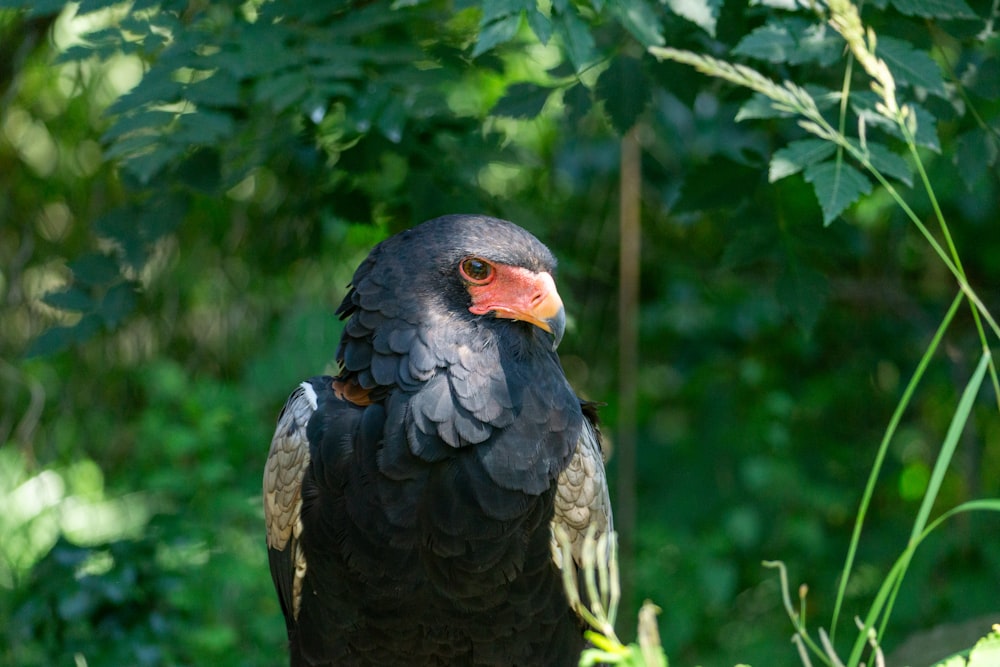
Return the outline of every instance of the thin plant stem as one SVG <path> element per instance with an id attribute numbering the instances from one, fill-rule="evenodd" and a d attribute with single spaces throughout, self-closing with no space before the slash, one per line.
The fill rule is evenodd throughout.
<path id="1" fill-rule="evenodd" d="M 835 638 L 840 613 L 845 597 L 847 584 L 852 570 L 858 547 L 863 526 L 890 443 L 893 438 L 912 397 L 954 316 L 962 300 L 962 294 L 958 292 L 923 355 L 893 413 L 882 439 L 865 488 L 857 515 L 844 567 L 841 575 L 831 623 L 831 641 Z"/>

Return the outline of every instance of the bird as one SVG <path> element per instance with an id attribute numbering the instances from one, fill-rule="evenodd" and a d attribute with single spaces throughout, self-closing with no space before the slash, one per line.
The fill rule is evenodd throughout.
<path id="1" fill-rule="evenodd" d="M 560 548 L 553 535 L 558 525 L 569 535 L 574 568 L 581 567 L 581 545 L 588 528 L 598 535 L 612 531 L 612 516 L 595 405 L 578 397 L 565 376 L 556 349 L 566 329 L 565 308 L 554 283 L 555 257 L 535 236 L 512 222 L 481 215 L 447 215 L 414 226 L 380 242 L 360 264 L 336 313 L 345 322 L 336 355 L 338 374 L 311 377 L 294 389 L 280 413 L 265 464 L 263 494 L 269 567 L 285 620 L 291 666 L 367 666 L 558 667 L 578 664 L 585 643 L 583 622 L 570 605 L 562 583 Z"/>

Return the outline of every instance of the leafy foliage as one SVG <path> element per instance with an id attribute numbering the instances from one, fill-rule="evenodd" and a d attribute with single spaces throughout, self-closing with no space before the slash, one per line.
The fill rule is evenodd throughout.
<path id="1" fill-rule="evenodd" d="M 872 52 L 895 74 L 897 107 L 911 109 L 911 127 L 889 122 L 862 63 L 845 54 L 825 4 L 816 12 L 769 0 L 744 10 L 712 0 L 411 2 L 81 3 L 2 1 L 0 8 L 0 276 L 0 496 L 34 499 L 0 523 L 2 661 L 20 665 L 65 662 L 78 653 L 92 664 L 275 664 L 282 659 L 283 629 L 267 576 L 259 519 L 259 471 L 275 414 L 289 389 L 330 362 L 339 328 L 331 314 L 354 265 L 384 235 L 441 213 L 482 211 L 517 220 L 548 242 L 561 259 L 560 287 L 575 318 L 561 350 L 568 373 L 583 395 L 603 401 L 610 431 L 617 422 L 614 348 L 618 138 L 637 124 L 644 152 L 638 527 L 634 587 L 663 606 L 659 632 L 674 662 L 784 664 L 789 654 L 779 588 L 759 562 L 776 557 L 813 585 L 809 610 L 831 610 L 860 495 L 887 420 L 954 293 L 955 279 L 889 194 L 898 191 L 921 222 L 944 211 L 968 281 L 994 311 L 1000 239 L 991 217 L 997 207 L 1000 88 L 995 14 L 960 0 L 884 0 L 864 5 L 862 19 L 877 35 Z M 999 493 L 1000 465 L 992 381 L 972 404 L 950 468 L 933 469 L 956 402 L 984 348 L 973 317 L 959 312 L 947 333 L 947 354 L 933 357 L 885 458 L 854 572 L 844 593 L 842 619 L 867 610 L 932 478 L 940 508 Z M 994 609 L 1000 555 L 985 517 L 970 512 L 927 539 L 910 564 L 885 636 Z M 750 90 L 711 80 L 647 50 L 666 46 L 750 64 L 727 70 L 728 81 L 751 76 Z M 814 122 L 845 138 L 837 147 L 790 119 L 794 107 L 773 104 L 762 90 L 815 106 Z M 108 519 L 76 524 L 82 506 Z M 914 193 L 927 179 L 936 198 Z"/>

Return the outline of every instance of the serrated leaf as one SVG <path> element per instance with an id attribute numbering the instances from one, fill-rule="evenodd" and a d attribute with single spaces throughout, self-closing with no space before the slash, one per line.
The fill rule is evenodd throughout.
<path id="1" fill-rule="evenodd" d="M 129 156 L 123 164 L 123 168 L 135 177 L 143 185 L 147 184 L 170 162 L 183 152 L 181 146 L 176 144 L 166 145 L 161 144 L 146 152 Z"/>
<path id="2" fill-rule="evenodd" d="M 526 4 L 525 0 L 483 0 L 482 5 L 482 13 L 481 26 L 511 15 L 519 15 L 522 10 L 526 8 Z"/>
<path id="3" fill-rule="evenodd" d="M 74 311 L 80 312 L 89 310 L 93 306 L 93 302 L 89 294 L 75 287 L 71 287 L 68 289 L 56 292 L 49 292 L 42 297 L 43 302 L 53 307 L 61 310 Z"/>
<path id="4" fill-rule="evenodd" d="M 491 110 L 492 115 L 523 119 L 534 118 L 540 113 L 551 93 L 552 89 L 529 83 L 518 83 L 509 86 L 505 94 L 494 106 Z"/>
<path id="5" fill-rule="evenodd" d="M 644 47 L 665 45 L 660 19 L 650 5 L 644 0 L 618 0 L 609 6 L 612 16 Z"/>
<path id="6" fill-rule="evenodd" d="M 897 10 L 906 15 L 913 15 L 928 18 L 951 19 L 972 19 L 978 16 L 964 0 L 892 0 L 892 4 Z"/>
<path id="7" fill-rule="evenodd" d="M 471 56 L 474 58 L 487 52 L 499 45 L 510 41 L 515 35 L 520 23 L 520 14 L 512 14 L 491 23 L 481 29 Z"/>
<path id="8" fill-rule="evenodd" d="M 112 115 L 136 110 L 148 104 L 155 104 L 176 102 L 180 99 L 183 86 L 170 78 L 170 73 L 160 69 L 154 68 L 148 72 L 138 84 L 129 92 L 120 97 L 108 107 L 107 113 Z"/>
<path id="9" fill-rule="evenodd" d="M 535 4 L 527 9 L 526 14 L 527 21 L 529 26 L 538 39 L 541 44 L 546 45 L 551 38 L 553 31 L 552 24 L 548 16 L 539 11 Z"/>
<path id="10" fill-rule="evenodd" d="M 831 143 L 820 139 L 805 139 L 791 142 L 785 147 L 775 152 L 769 166 L 769 182 L 775 182 L 781 179 L 799 172 L 808 166 L 825 159 L 833 154 L 837 148 Z"/>
<path id="11" fill-rule="evenodd" d="M 101 137 L 102 142 L 110 142 L 132 133 L 141 131 L 162 132 L 163 128 L 177 115 L 173 112 L 158 110 L 142 110 L 137 113 L 119 116 L 108 130 Z"/>
<path id="12" fill-rule="evenodd" d="M 944 82 L 939 67 L 926 52 L 915 49 L 906 41 L 886 36 L 880 36 L 877 41 L 876 55 L 884 60 L 898 82 L 921 87 L 932 93 L 945 96 Z"/>
<path id="13" fill-rule="evenodd" d="M 804 171 L 805 180 L 812 184 L 823 213 L 824 225 L 829 225 L 849 206 L 859 199 L 862 195 L 871 193 L 871 181 L 855 168 L 842 162 L 828 161 L 807 166 Z"/>
<path id="14" fill-rule="evenodd" d="M 720 9 L 722 5 L 722 0 L 665 0 L 665 4 L 676 14 L 700 27 L 711 36 L 715 37 L 715 29 Z"/>
<path id="15" fill-rule="evenodd" d="M 842 40 L 826 23 L 814 23 L 798 18 L 772 18 L 765 25 L 758 28 L 742 39 L 733 50 L 733 54 L 784 64 L 800 64 L 813 62 L 827 66 L 837 61 L 841 57 L 843 46 Z"/>
<path id="16" fill-rule="evenodd" d="M 204 145 L 216 143 L 231 136 L 235 127 L 232 117 L 227 113 L 203 110 L 199 110 L 194 112 L 180 115 L 173 132 L 168 135 L 170 143 L 180 144 L 186 147 L 199 144 Z"/>
<path id="17" fill-rule="evenodd" d="M 634 58 L 618 55 L 598 79 L 595 91 L 599 98 L 603 100 L 605 109 L 608 113 L 616 130 L 622 135 L 630 130 L 651 99 L 651 89 L 649 85 L 648 78 L 644 75 L 640 61 Z"/>
<path id="18" fill-rule="evenodd" d="M 875 168 L 883 174 L 896 179 L 904 183 L 908 186 L 913 186 L 913 171 L 910 165 L 904 158 L 890 150 L 886 145 L 876 142 L 868 141 L 865 146 L 870 161 Z"/>
<path id="19" fill-rule="evenodd" d="M 117 261 L 109 255 L 94 252 L 82 255 L 69 263 L 68 267 L 73 274 L 75 280 L 86 285 L 106 285 L 119 277 L 119 267 Z"/>
<path id="20" fill-rule="evenodd" d="M 768 23 L 755 29 L 750 33 L 742 38 L 738 44 L 732 49 L 732 53 L 739 56 L 764 60 L 769 62 L 780 63 L 788 61 L 790 52 L 795 48 L 795 42 L 787 27 L 776 21 L 769 21 Z"/>
<path id="21" fill-rule="evenodd" d="M 560 37 L 566 54 L 578 73 L 582 72 L 593 64 L 597 59 L 595 44 L 588 25 L 576 13 L 570 5 L 565 12 L 555 14 L 552 20 L 555 34 Z"/>
<path id="22" fill-rule="evenodd" d="M 897 124 L 874 110 L 878 99 L 872 91 L 860 91 L 852 93 L 850 98 L 853 111 L 870 127 L 876 127 L 895 137 L 902 139 L 902 133 Z M 923 107 L 912 102 L 905 102 L 906 106 L 910 107 L 915 115 L 916 127 L 915 142 L 940 154 L 941 148 L 936 129 L 936 118 Z"/>

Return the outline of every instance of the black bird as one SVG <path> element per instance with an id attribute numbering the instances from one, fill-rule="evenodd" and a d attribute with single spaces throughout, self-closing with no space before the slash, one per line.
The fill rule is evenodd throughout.
<path id="1" fill-rule="evenodd" d="M 584 645 L 583 626 L 564 596 L 552 526 L 562 524 L 571 536 L 577 565 L 582 535 L 592 523 L 600 534 L 611 529 L 610 503 L 594 411 L 577 397 L 565 377 L 555 350 L 565 329 L 565 313 L 552 276 L 557 261 L 541 241 L 513 223 L 483 216 L 456 215 L 433 219 L 381 242 L 359 266 L 337 314 L 347 320 L 337 353 L 339 375 L 310 378 L 292 393 L 280 415 L 264 471 L 264 501 L 270 569 L 285 618 L 292 666 L 575 666 Z"/>

